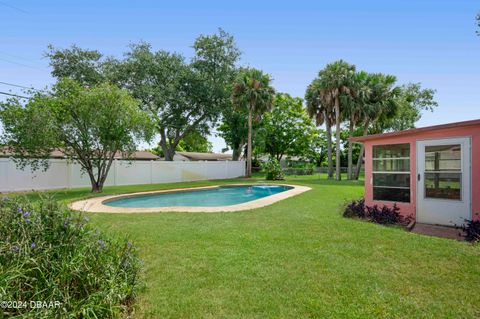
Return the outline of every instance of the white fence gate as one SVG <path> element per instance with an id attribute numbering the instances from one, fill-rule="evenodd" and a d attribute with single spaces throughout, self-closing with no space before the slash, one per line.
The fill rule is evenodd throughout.
<path id="1" fill-rule="evenodd" d="M 151 184 L 203 180 L 235 178 L 245 176 L 245 161 L 197 161 L 191 162 L 169 161 L 127 161 L 115 160 L 110 170 L 105 186 L 118 185 Z M 90 181 L 87 174 L 82 173 L 79 164 L 60 159 L 50 159 L 50 168 L 46 171 L 39 170 L 32 172 L 28 166 L 23 170 L 17 169 L 16 165 L 12 159 L 0 158 L 0 192 L 24 191 L 84 187 L 90 187 Z"/>

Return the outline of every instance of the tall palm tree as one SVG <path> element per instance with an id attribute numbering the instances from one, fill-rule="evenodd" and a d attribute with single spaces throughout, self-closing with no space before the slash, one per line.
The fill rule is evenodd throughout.
<path id="1" fill-rule="evenodd" d="M 327 149 L 328 171 L 328 179 L 333 179 L 333 170 L 332 147 L 332 127 L 334 120 L 334 115 L 332 110 L 331 105 L 322 104 L 321 93 L 320 79 L 316 77 L 312 82 L 307 88 L 305 95 L 306 104 L 308 113 L 311 117 L 315 119 L 317 126 L 323 125 L 325 123 L 326 128 L 327 142 Z"/>
<path id="2" fill-rule="evenodd" d="M 274 92 L 274 89 L 270 86 L 271 80 L 270 76 L 257 69 L 251 68 L 245 68 L 240 70 L 234 81 L 232 95 L 232 101 L 235 107 L 242 109 L 246 109 L 248 112 L 248 127 L 247 150 L 247 177 L 250 177 L 252 172 L 252 124 L 254 115 L 258 119 L 264 113 L 271 109 Z"/>
<path id="3" fill-rule="evenodd" d="M 359 105 L 360 118 L 362 119 L 363 127 L 363 136 L 368 135 L 370 125 L 391 117 L 395 116 L 398 108 L 398 103 L 397 98 L 400 92 L 400 87 L 395 87 L 396 77 L 392 75 L 387 75 L 379 73 L 374 74 L 369 74 L 364 78 L 362 80 L 363 89 L 365 93 L 358 101 Z M 356 167 L 355 175 L 354 178 L 358 180 L 364 153 L 364 146 L 362 143 Z"/>
<path id="4" fill-rule="evenodd" d="M 340 156 L 341 152 L 340 145 L 340 138 L 341 124 L 344 113 L 345 103 L 341 103 L 345 100 L 341 97 L 350 96 L 353 94 L 351 88 L 355 74 L 356 67 L 342 60 L 341 60 L 328 64 L 325 68 L 319 72 L 319 83 L 321 88 L 320 93 L 321 99 L 323 104 L 328 105 L 333 108 L 335 116 L 336 130 L 336 180 L 341 180 Z"/>
<path id="5" fill-rule="evenodd" d="M 348 120 L 349 141 L 348 142 L 348 173 L 347 175 L 349 180 L 354 179 L 353 164 L 353 142 L 350 140 L 353 136 L 355 127 L 362 122 L 363 110 L 364 103 L 369 95 L 370 93 L 370 88 L 366 84 L 369 74 L 363 70 L 355 74 L 353 80 L 351 90 L 352 88 L 352 94 L 347 96 L 343 96 L 343 101 L 346 106 L 344 112 L 345 116 Z"/>

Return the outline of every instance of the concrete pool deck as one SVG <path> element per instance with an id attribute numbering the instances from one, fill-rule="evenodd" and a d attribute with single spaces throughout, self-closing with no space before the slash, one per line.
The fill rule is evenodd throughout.
<path id="1" fill-rule="evenodd" d="M 79 211 L 101 213 L 142 213 L 165 212 L 181 212 L 204 213 L 227 212 L 234 212 L 254 209 L 270 205 L 287 198 L 292 197 L 310 190 L 310 187 L 296 185 L 282 184 L 261 184 L 264 185 L 274 185 L 291 187 L 291 189 L 275 194 L 244 203 L 226 206 L 209 207 L 205 206 L 179 206 L 161 207 L 135 208 L 117 207 L 105 205 L 105 202 L 124 198 L 145 195 L 168 193 L 182 191 L 191 191 L 217 188 L 221 186 L 262 186 L 251 184 L 229 184 L 225 185 L 220 185 L 201 187 L 172 189 L 166 190 L 143 192 L 104 196 L 91 198 L 70 203 L 69 207 L 74 210 Z"/>

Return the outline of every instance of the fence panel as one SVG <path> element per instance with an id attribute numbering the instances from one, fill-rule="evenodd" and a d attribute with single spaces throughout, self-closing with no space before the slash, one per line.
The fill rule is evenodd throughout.
<path id="1" fill-rule="evenodd" d="M 245 162 L 241 161 L 183 162 L 151 161 L 116 161 L 112 165 L 105 186 L 118 185 L 149 184 L 216 179 L 223 179 L 240 177 L 245 175 Z M 80 164 L 61 159 L 50 159 L 50 168 L 46 171 L 38 171 L 32 172 L 28 166 L 23 170 L 18 169 L 12 159 L 0 158 L 0 192 L 5 192 L 52 189 L 87 187 L 91 186 L 88 175 L 81 171 Z"/>

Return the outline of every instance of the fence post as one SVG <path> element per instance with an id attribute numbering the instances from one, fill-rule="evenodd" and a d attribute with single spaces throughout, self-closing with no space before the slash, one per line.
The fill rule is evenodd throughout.
<path id="1" fill-rule="evenodd" d="M 116 186 L 117 184 L 117 159 L 114 159 L 114 174 L 113 185 Z"/>
<path id="2" fill-rule="evenodd" d="M 153 184 L 153 160 L 150 160 L 150 184 Z"/>
<path id="3" fill-rule="evenodd" d="M 71 177 L 72 173 L 71 171 L 72 169 L 71 164 L 69 160 L 66 160 L 66 164 L 67 178 L 67 186 L 66 184 L 67 189 L 73 188 L 72 187 Z"/>

